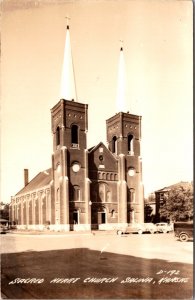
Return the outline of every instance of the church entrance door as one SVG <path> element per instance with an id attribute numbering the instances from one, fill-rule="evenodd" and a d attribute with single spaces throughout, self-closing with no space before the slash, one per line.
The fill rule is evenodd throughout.
<path id="1" fill-rule="evenodd" d="M 98 212 L 98 224 L 105 224 L 106 222 L 106 212 Z"/>
<path id="2" fill-rule="evenodd" d="M 106 214 L 107 213 L 103 212 L 101 214 L 101 223 L 104 224 L 106 223 Z"/>
<path id="3" fill-rule="evenodd" d="M 79 222 L 79 215 L 78 211 L 74 211 L 73 214 L 73 220 L 74 224 L 78 224 Z"/>

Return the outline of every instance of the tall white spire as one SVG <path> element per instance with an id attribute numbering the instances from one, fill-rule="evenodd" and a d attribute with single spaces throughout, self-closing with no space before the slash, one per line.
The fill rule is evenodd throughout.
<path id="1" fill-rule="evenodd" d="M 123 48 L 123 47 L 121 44 L 119 60 L 118 78 L 117 89 L 117 93 L 116 106 L 117 112 L 123 112 L 127 109 L 125 109 L 126 103 L 126 81 L 125 66 Z"/>
<path id="2" fill-rule="evenodd" d="M 67 23 L 66 38 L 65 43 L 64 58 L 62 72 L 61 83 L 60 98 L 62 98 L 66 100 L 73 100 L 71 99 L 77 100 L 76 88 L 75 81 L 73 64 L 71 48 L 70 35 L 69 29 L 69 25 Z"/>

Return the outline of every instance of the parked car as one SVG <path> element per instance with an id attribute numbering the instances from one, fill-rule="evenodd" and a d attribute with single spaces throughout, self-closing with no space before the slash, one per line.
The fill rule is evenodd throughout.
<path id="1" fill-rule="evenodd" d="M 156 226 L 157 232 L 162 233 L 170 233 L 168 232 L 173 231 L 173 227 L 167 223 L 163 222 L 159 223 L 156 223 Z"/>
<path id="2" fill-rule="evenodd" d="M 1 224 L 0 225 L 0 234 L 6 234 L 6 233 L 8 230 L 6 226 Z"/>
<path id="3" fill-rule="evenodd" d="M 137 223 L 131 223 L 133 224 L 129 224 L 128 226 L 121 228 L 118 229 L 117 232 L 118 235 L 124 234 L 135 233 L 142 234 L 145 230 L 145 226 L 143 224 Z"/>
<path id="4" fill-rule="evenodd" d="M 157 228 L 155 224 L 151 223 L 144 223 L 145 230 L 143 231 L 148 232 L 152 234 L 157 232 Z"/>
<path id="5" fill-rule="evenodd" d="M 188 241 L 191 238 L 193 238 L 193 222 L 177 222 L 175 223 L 174 224 L 174 231 L 175 237 L 179 237 L 179 240 L 182 242 Z"/>

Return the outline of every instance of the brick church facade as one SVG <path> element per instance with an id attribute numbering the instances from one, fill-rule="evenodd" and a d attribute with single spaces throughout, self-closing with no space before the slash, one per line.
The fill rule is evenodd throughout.
<path id="1" fill-rule="evenodd" d="M 53 151 L 51 168 L 40 173 L 28 183 L 28 178 L 27 170 L 25 170 L 26 178 L 24 188 L 20 191 L 11 199 L 10 210 L 10 218 L 19 228 L 23 229 L 42 230 L 47 227 L 48 229 L 60 231 L 101 229 L 104 230 L 114 229 L 121 225 L 125 225 L 136 222 L 144 222 L 144 206 L 142 176 L 142 163 L 140 153 L 141 129 L 141 117 L 130 113 L 120 112 L 106 120 L 106 129 L 108 148 L 102 142 L 87 150 L 88 110 L 88 105 L 72 100 L 61 99 L 51 110 L 51 117 L 53 140 Z"/>

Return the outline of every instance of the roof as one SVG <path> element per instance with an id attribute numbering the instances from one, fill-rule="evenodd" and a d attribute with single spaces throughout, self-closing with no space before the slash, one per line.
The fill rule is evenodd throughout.
<path id="1" fill-rule="evenodd" d="M 89 153 L 94 152 L 96 150 L 100 147 L 104 147 L 104 148 L 107 152 L 107 153 L 111 154 L 111 155 L 115 160 L 116 158 L 110 150 L 105 146 L 103 142 L 99 142 L 98 144 L 88 149 Z"/>
<path id="2" fill-rule="evenodd" d="M 37 189 L 39 189 L 47 185 L 51 182 L 52 178 L 52 174 L 51 169 L 52 171 L 51 167 L 50 169 L 45 170 L 39 173 L 23 188 L 15 195 L 17 196 L 21 194 L 27 193 Z"/>
<path id="3" fill-rule="evenodd" d="M 156 191 L 155 192 L 155 193 L 164 192 L 170 191 L 171 189 L 176 187 L 183 186 L 187 186 L 191 183 L 189 182 L 185 182 L 181 181 L 181 182 L 171 185 L 167 187 L 165 187 Z"/>
<path id="4" fill-rule="evenodd" d="M 101 146 L 105 147 L 107 150 L 108 150 L 106 146 L 102 143 L 104 142 L 99 142 L 98 144 L 88 149 L 89 153 L 90 152 L 94 151 Z"/>
<path id="5" fill-rule="evenodd" d="M 89 148 L 88 151 L 90 152 L 92 149 L 96 147 L 97 146 L 93 146 Z"/>

